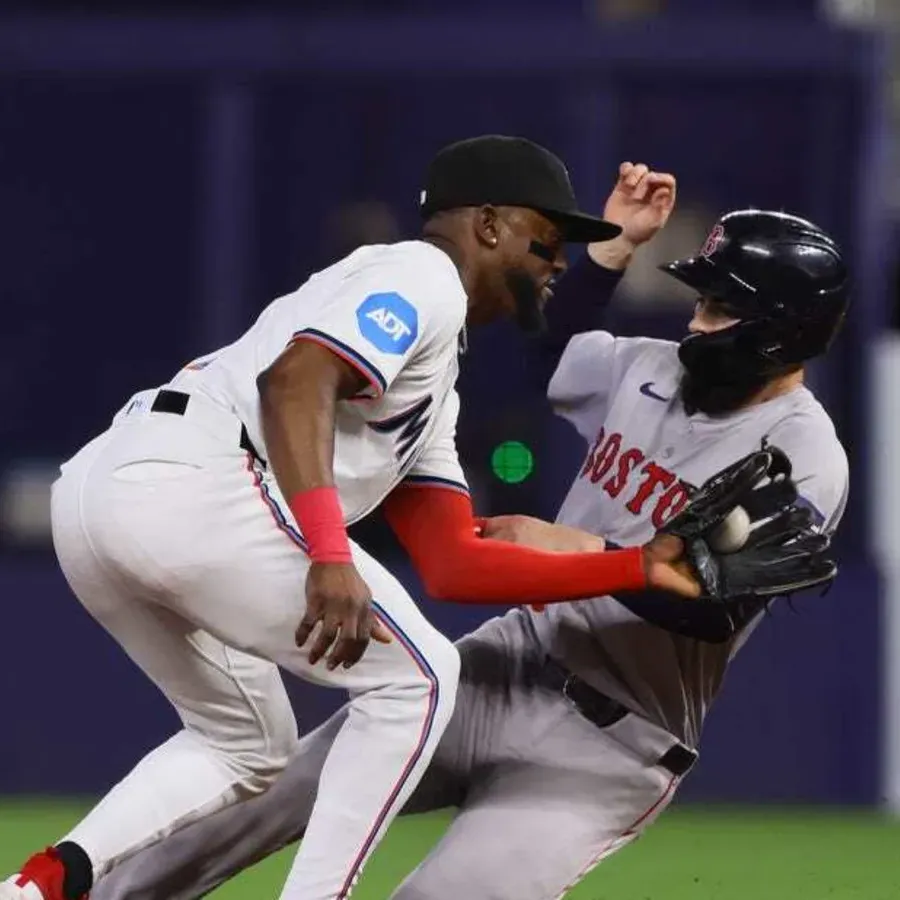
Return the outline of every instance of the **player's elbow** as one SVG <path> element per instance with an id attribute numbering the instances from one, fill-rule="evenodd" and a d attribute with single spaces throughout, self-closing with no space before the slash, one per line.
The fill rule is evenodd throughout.
<path id="1" fill-rule="evenodd" d="M 292 347 L 285 351 L 268 367 L 261 372 L 256 379 L 257 390 L 263 403 L 270 402 L 287 395 L 293 391 L 296 385 L 302 382 L 307 374 L 311 375 L 315 372 L 306 372 L 311 361 L 306 355 Z"/>
<path id="2" fill-rule="evenodd" d="M 423 583 L 426 592 L 430 598 L 437 601 L 448 602 L 458 598 L 454 596 L 452 581 L 443 575 L 435 575 L 433 574 L 422 578 Z"/>
<path id="3" fill-rule="evenodd" d="M 426 592 L 431 599 L 444 602 L 459 602 L 461 597 L 460 569 L 452 564 L 442 562 L 436 565 L 432 563 L 427 568 L 419 567 L 418 573 Z"/>

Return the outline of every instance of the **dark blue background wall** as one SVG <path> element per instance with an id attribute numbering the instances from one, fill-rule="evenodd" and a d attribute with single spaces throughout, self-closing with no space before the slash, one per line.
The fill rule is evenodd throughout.
<path id="1" fill-rule="evenodd" d="M 885 231 L 878 199 L 881 147 L 879 47 L 871 39 L 802 22 L 683 20 L 593 29 L 581 23 L 505 22 L 497 16 L 476 27 L 455 19 L 298 23 L 259 19 L 202 24 L 187 22 L 0 22 L 0 290 L 4 313 L 0 344 L 0 471 L 30 459 L 60 460 L 95 433 L 133 390 L 166 380 L 185 361 L 237 335 L 264 304 L 343 251 L 348 238 L 330 226 L 339 208 L 367 200 L 389 205 L 401 234 L 414 233 L 420 174 L 430 154 L 446 141 L 484 131 L 517 132 L 546 143 L 566 158 L 583 201 L 601 207 L 620 159 L 639 159 L 679 175 L 681 199 L 718 212 L 743 205 L 786 207 L 817 220 L 842 239 L 861 274 L 855 315 L 833 356 L 815 375 L 855 462 L 864 457 L 867 430 L 860 399 L 867 392 L 861 350 L 884 317 Z M 703 762 L 685 792 L 688 797 L 871 802 L 878 793 L 879 585 L 866 554 L 865 484 L 857 480 L 841 541 L 843 572 L 833 593 L 764 624 L 735 669 L 711 722 Z M 100 790 L 177 723 L 165 704 L 70 598 L 46 548 L 24 548 L 5 536 L 0 559 L 0 597 L 5 613 L 0 711 L 8 737 L 0 742 L 0 792 Z M 465 406 L 460 449 L 489 510 L 552 513 L 582 452 L 569 430 L 550 419 L 541 397 L 522 387 L 519 338 L 502 329 L 474 341 L 461 384 Z M 537 448 L 536 478 L 506 489 L 489 477 L 489 449 L 505 438 L 524 438 Z M 610 322 L 619 331 L 676 335 L 685 323 L 680 310 L 639 310 L 622 303 Z M 473 611 L 428 605 L 430 616 L 455 636 L 478 619 Z M 299 687 L 304 722 L 315 724 L 338 697 Z"/>

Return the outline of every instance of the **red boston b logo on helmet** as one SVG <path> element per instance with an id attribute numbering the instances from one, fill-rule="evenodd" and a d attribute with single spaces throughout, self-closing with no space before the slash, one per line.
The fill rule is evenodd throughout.
<path id="1" fill-rule="evenodd" d="M 725 232 L 724 227 L 720 224 L 716 224 L 707 238 L 700 251 L 700 256 L 707 258 L 711 256 L 718 248 L 723 241 Z"/>

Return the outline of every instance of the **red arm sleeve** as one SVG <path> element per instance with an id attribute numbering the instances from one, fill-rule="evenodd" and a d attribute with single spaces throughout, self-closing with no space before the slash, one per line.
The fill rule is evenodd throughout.
<path id="1" fill-rule="evenodd" d="M 612 592 L 643 590 L 647 585 L 641 548 L 591 553 L 550 553 L 507 542 L 476 537 L 476 522 L 469 497 L 459 492 L 431 486 L 400 486 L 385 500 L 383 507 L 388 522 L 409 555 L 430 596 L 440 599 L 474 603 L 541 604 L 593 597 Z"/>

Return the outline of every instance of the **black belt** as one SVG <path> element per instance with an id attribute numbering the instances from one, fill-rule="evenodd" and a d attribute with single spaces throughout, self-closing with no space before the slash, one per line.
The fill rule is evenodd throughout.
<path id="1" fill-rule="evenodd" d="M 599 728 L 606 728 L 621 720 L 631 713 L 627 707 L 597 690 L 552 659 L 547 658 L 546 670 L 551 676 L 551 683 L 560 689 L 562 693 L 583 717 Z M 676 776 L 686 775 L 698 757 L 696 752 L 680 744 L 675 744 L 658 761 L 658 765 Z"/>
<path id="2" fill-rule="evenodd" d="M 157 413 L 166 413 L 183 416 L 187 409 L 190 399 L 190 395 L 183 392 L 160 388 L 151 406 L 151 411 Z M 245 426 L 241 424 L 239 447 L 253 457 L 255 461 L 266 467 L 266 462 L 255 449 Z"/>

